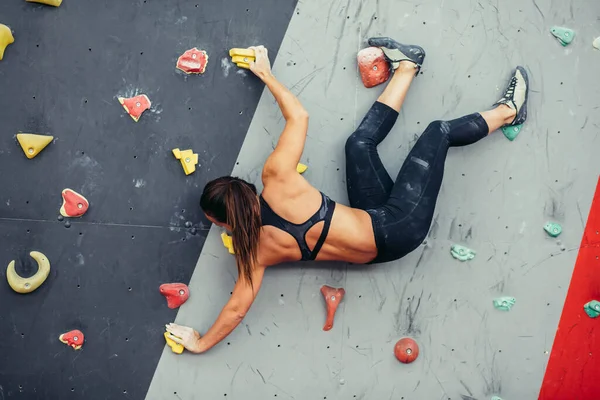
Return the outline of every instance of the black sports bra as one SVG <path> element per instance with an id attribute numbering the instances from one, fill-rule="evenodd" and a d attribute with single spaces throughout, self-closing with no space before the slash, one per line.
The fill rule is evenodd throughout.
<path id="1" fill-rule="evenodd" d="M 275 213 L 260 194 L 260 198 L 262 225 L 273 226 L 286 232 L 293 236 L 297 243 L 300 249 L 302 257 L 301 261 L 315 260 L 328 234 L 332 217 L 336 203 L 326 196 L 325 194 L 321 193 L 322 198 L 322 202 L 318 211 L 305 222 L 301 224 L 294 224 L 284 219 Z M 306 241 L 305 236 L 312 226 L 324 220 L 323 230 L 313 250 L 311 251 Z"/>

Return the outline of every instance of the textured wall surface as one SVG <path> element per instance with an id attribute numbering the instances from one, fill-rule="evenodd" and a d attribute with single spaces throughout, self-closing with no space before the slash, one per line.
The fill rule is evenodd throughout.
<path id="1" fill-rule="evenodd" d="M 590 46 L 594 37 L 600 35 L 597 22 L 600 6 L 596 1 L 438 1 L 335 0 L 328 2 L 306 0 L 299 2 L 274 65 L 274 73 L 297 94 L 310 112 L 311 120 L 303 161 L 310 166 L 305 178 L 337 201 L 346 203 L 343 145 L 382 88 L 365 89 L 358 78 L 355 57 L 368 37 L 383 34 L 423 46 L 428 53 L 423 72 L 414 83 L 394 130 L 380 147 L 383 161 L 394 176 L 418 134 L 433 120 L 451 118 L 486 109 L 499 97 L 511 69 L 519 63 L 529 70 L 531 85 L 529 120 L 514 143 L 498 133 L 470 147 L 451 149 L 433 224 L 425 245 L 398 262 L 367 267 L 337 263 L 305 263 L 268 268 L 261 292 L 242 324 L 223 342 L 204 355 L 179 355 L 164 350 L 146 399 L 268 399 L 485 399 L 497 394 L 506 399 L 534 399 L 538 395 L 592 199 L 600 165 L 597 155 L 600 116 L 598 106 L 600 53 Z M 212 227 L 190 283 L 192 297 L 178 312 L 176 321 L 205 331 L 218 315 L 236 279 L 235 264 L 220 242 L 219 230 Z M 262 163 L 273 148 L 284 123 L 272 96 L 264 91 L 233 172 L 258 184 Z M 319 287 L 324 284 L 345 287 L 346 293 L 332 331 L 322 332 L 325 310 Z M 392 355 L 395 341 L 406 334 L 415 338 L 421 345 L 421 357 L 411 365 L 399 364 Z M 548 33 L 551 25 L 565 25 L 578 31 L 570 47 L 563 47 Z M 448 249 L 455 242 L 477 249 L 477 257 L 466 264 L 452 259 Z M 516 296 L 517 304 L 508 314 L 492 308 L 492 298 L 502 295 Z M 562 223 L 564 230 L 558 240 L 547 237 L 541 228 L 548 219 Z"/>

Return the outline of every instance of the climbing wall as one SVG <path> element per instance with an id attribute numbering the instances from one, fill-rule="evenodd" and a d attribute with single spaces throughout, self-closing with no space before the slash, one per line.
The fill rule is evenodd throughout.
<path id="1" fill-rule="evenodd" d="M 393 176 L 418 136 L 431 120 L 447 119 L 486 109 L 499 97 L 512 68 L 519 63 L 529 71 L 531 86 L 528 123 L 513 143 L 498 132 L 475 145 L 450 151 L 443 185 L 431 230 L 424 244 L 404 259 L 384 265 L 362 266 L 339 263 L 304 263 L 268 268 L 260 294 L 242 324 L 228 338 L 207 353 L 175 355 L 165 348 L 148 392 L 146 399 L 400 399 L 481 400 L 499 396 L 506 400 L 538 398 L 543 382 L 547 389 L 540 399 L 600 399 L 598 383 L 590 378 L 599 372 L 597 328 L 588 320 L 574 338 L 587 349 L 585 364 L 580 353 L 559 352 L 569 341 L 569 333 L 559 335 L 553 352 L 553 343 L 582 242 L 587 252 L 597 251 L 597 241 L 582 238 L 589 215 L 600 167 L 597 151 L 600 120 L 598 109 L 600 54 L 591 44 L 599 34 L 600 3 L 593 1 L 453 1 L 307 0 L 298 3 L 274 65 L 274 73 L 299 97 L 312 116 L 303 161 L 310 166 L 304 177 L 335 200 L 346 204 L 343 145 L 382 88 L 365 89 L 358 78 L 355 57 L 368 37 L 383 34 L 423 46 L 428 51 L 423 72 L 415 81 L 394 130 L 379 148 L 385 164 Z M 178 312 L 176 321 L 206 332 L 227 300 L 236 277 L 234 260 L 221 245 L 219 228 L 211 228 L 190 283 L 192 297 Z M 232 173 L 259 184 L 261 166 L 275 144 L 284 122 L 272 96 L 264 91 Z M 571 291 L 586 291 L 585 295 L 570 296 L 578 303 L 565 309 L 566 331 L 584 318 L 582 299 L 600 297 L 600 284 L 590 271 L 597 259 L 586 257 L 578 268 L 587 271 Z M 319 289 L 324 283 L 347 290 L 331 331 L 324 332 L 325 309 Z M 393 356 L 394 343 L 405 334 L 417 339 L 422 353 L 412 365 L 399 364 Z M 574 42 L 565 48 L 549 33 L 552 25 L 568 26 L 577 32 Z M 476 258 L 464 264 L 450 257 L 450 246 L 456 242 L 477 250 Z M 498 296 L 514 296 L 517 302 L 510 312 L 495 310 L 491 301 Z M 563 234 L 553 239 L 541 229 L 548 220 L 562 224 Z M 549 358 L 559 353 L 552 371 L 543 379 Z M 597 234 L 598 226 L 589 225 L 587 233 Z"/>
<path id="2" fill-rule="evenodd" d="M 207 180 L 231 172 L 263 88 L 227 62 L 229 47 L 264 42 L 276 54 L 296 2 L 266 0 L 257 5 L 247 0 L 229 0 L 205 2 L 185 0 L 144 0 L 122 1 L 66 0 L 57 8 L 16 0 L 0 2 L 0 21 L 13 31 L 15 42 L 7 47 L 0 65 L 0 295 L 0 399 L 142 399 L 146 393 L 164 345 L 163 324 L 176 316 L 157 289 L 164 282 L 188 283 L 209 228 L 198 206 L 199 193 Z M 45 253 L 52 267 L 45 283 L 31 294 L 15 294 L 6 283 L 5 272 L 10 260 L 16 260 L 17 270 L 24 277 L 36 272 L 35 262 L 28 255 L 33 249 Z M 83 218 L 58 220 L 62 189 L 70 188 L 84 195 L 91 204 Z M 193 46 L 208 51 L 209 59 L 204 75 L 188 77 L 175 68 L 178 57 Z M 19 132 L 54 135 L 54 140 L 34 159 L 27 159 L 14 137 Z M 148 95 L 153 105 L 135 124 L 118 102 L 117 96 L 129 97 L 140 92 Z M 179 161 L 170 152 L 172 148 L 193 149 L 200 159 L 195 173 L 186 177 Z M 59 341 L 58 335 L 77 328 L 85 334 L 85 345 L 77 352 Z"/>

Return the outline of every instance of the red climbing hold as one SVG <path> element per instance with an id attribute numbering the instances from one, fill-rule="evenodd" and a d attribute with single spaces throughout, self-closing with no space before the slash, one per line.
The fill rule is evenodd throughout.
<path id="1" fill-rule="evenodd" d="M 195 47 L 185 52 L 178 59 L 176 68 L 188 74 L 201 74 L 205 72 L 206 67 L 208 60 L 208 56 L 206 51 L 195 48 Z"/>
<path id="2" fill-rule="evenodd" d="M 170 283 L 166 284 L 162 284 L 159 288 L 161 294 L 167 298 L 168 307 L 172 309 L 177 308 L 186 302 L 189 297 L 189 290 L 188 286 L 182 283 Z"/>
<path id="3" fill-rule="evenodd" d="M 376 47 L 369 47 L 360 51 L 357 55 L 357 60 L 362 81 L 365 87 L 370 88 L 387 81 L 390 75 L 390 68 L 382 50 Z"/>
<path id="4" fill-rule="evenodd" d="M 345 294 L 345 290 L 342 288 L 337 289 L 326 285 L 321 287 L 321 293 L 323 294 L 326 305 L 327 311 L 327 315 L 325 324 L 322 330 L 327 331 L 332 329 L 334 320 L 335 313 L 339 304 L 342 300 Z"/>
<path id="5" fill-rule="evenodd" d="M 87 199 L 80 194 L 72 190 L 67 188 L 62 191 L 63 204 L 60 209 L 60 214 L 65 217 L 81 217 L 87 211 L 89 207 L 89 203 Z"/>
<path id="6" fill-rule="evenodd" d="M 59 336 L 59 340 L 64 343 L 76 350 L 80 350 L 84 342 L 84 334 L 79 330 L 72 330 Z"/>
<path id="7" fill-rule="evenodd" d="M 406 337 L 399 340 L 396 344 L 394 350 L 395 355 L 397 359 L 401 362 L 406 364 L 411 363 L 418 357 L 419 353 L 419 348 L 417 343 L 411 338 Z"/>
<path id="8" fill-rule="evenodd" d="M 151 103 L 149 99 L 146 95 L 142 94 L 131 98 L 127 98 L 119 97 L 118 99 L 120 103 L 136 123 L 144 112 L 151 107 Z"/>

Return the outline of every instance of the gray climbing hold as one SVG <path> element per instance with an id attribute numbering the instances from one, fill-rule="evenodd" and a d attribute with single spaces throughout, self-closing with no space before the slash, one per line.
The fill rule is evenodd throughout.
<path id="1" fill-rule="evenodd" d="M 60 214 L 57 218 L 58 221 L 63 221 L 64 219 L 65 218 L 61 215 Z"/>
<path id="2" fill-rule="evenodd" d="M 67 221 L 64 222 L 65 229 L 66 228 L 70 228 L 71 224 L 71 222 L 67 220 Z"/>
<path id="3" fill-rule="evenodd" d="M 513 141 L 521 131 L 523 125 L 521 124 L 519 125 L 507 126 L 501 127 L 501 129 L 503 133 L 508 140 Z"/>
<path id="4" fill-rule="evenodd" d="M 460 245 L 454 244 L 456 245 L 452 245 L 450 251 L 452 256 L 457 259 L 461 261 L 466 261 L 471 260 L 475 257 L 476 253 L 476 252 L 471 249 L 468 248 Z"/>
<path id="5" fill-rule="evenodd" d="M 593 47 L 599 50 L 600 50 L 600 37 L 599 37 L 595 39 L 592 44 L 593 44 Z"/>
<path id="6" fill-rule="evenodd" d="M 551 28 L 551 32 L 557 39 L 561 44 L 562 46 L 566 46 L 571 43 L 575 36 L 575 32 L 572 30 L 568 28 L 556 26 L 555 26 Z"/>
<path id="7" fill-rule="evenodd" d="M 548 234 L 549 235 L 553 237 L 556 237 L 560 235 L 562 231 L 562 228 L 560 224 L 553 222 L 548 222 L 544 225 L 544 229 Z"/>
<path id="8" fill-rule="evenodd" d="M 510 311 L 510 310 L 514 305 L 516 301 L 517 300 L 513 297 L 500 297 L 493 300 L 493 304 L 495 308 L 504 311 Z"/>
<path id="9" fill-rule="evenodd" d="M 600 316 L 600 302 L 596 300 L 592 300 L 584 305 L 584 309 L 587 315 L 592 318 L 596 318 L 596 317 Z"/>

